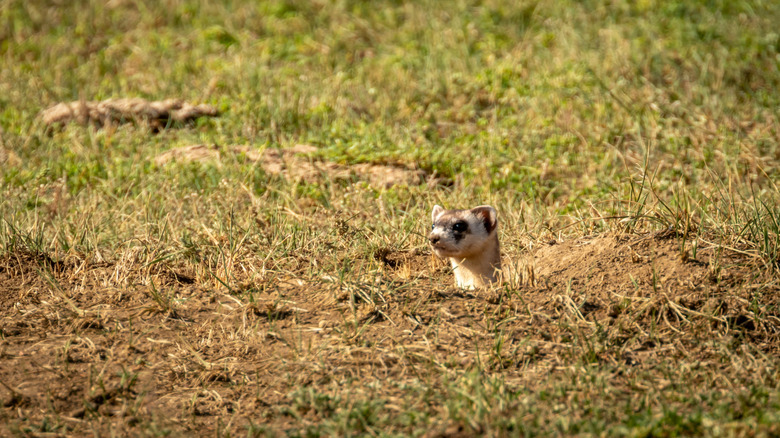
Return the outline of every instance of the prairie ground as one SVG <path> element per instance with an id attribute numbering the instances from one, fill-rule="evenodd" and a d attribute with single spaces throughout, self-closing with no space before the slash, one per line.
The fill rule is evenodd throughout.
<path id="1" fill-rule="evenodd" d="M 0 435 L 26 436 L 351 436 L 600 435 L 613 436 L 775 436 L 780 434 L 780 211 L 777 185 L 780 154 L 780 4 L 762 1 L 450 1 L 165 1 L 55 2 L 0 0 Z M 447 264 L 432 255 L 425 241 L 434 203 L 457 209 L 489 203 L 498 209 L 503 259 L 515 274 L 505 285 L 485 290 L 457 290 Z M 164 101 L 171 111 L 126 113 L 104 101 Z M 56 121 L 45 109 L 72 102 Z M 182 102 L 204 110 L 183 116 Z"/>

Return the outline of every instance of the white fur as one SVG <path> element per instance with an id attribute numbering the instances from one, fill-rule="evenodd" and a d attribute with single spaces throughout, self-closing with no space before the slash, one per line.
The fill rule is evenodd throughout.
<path id="1" fill-rule="evenodd" d="M 433 227 L 428 237 L 432 247 L 437 256 L 450 259 L 454 272 L 456 283 L 459 287 L 472 289 L 476 287 L 482 287 L 496 282 L 501 268 L 500 252 L 497 234 L 497 213 L 493 207 L 484 205 L 468 210 L 446 210 L 439 205 L 435 205 L 432 212 Z M 466 232 L 458 233 L 455 228 L 458 222 L 464 222 L 467 226 Z"/>

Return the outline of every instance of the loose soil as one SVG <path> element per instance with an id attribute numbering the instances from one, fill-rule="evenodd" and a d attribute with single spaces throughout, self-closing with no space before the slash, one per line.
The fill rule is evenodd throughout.
<path id="1" fill-rule="evenodd" d="M 417 185 L 426 184 L 430 186 L 448 183 L 445 179 L 432 176 L 423 170 L 400 165 L 394 165 L 362 163 L 349 166 L 318 159 L 312 156 L 318 149 L 312 146 L 300 144 L 287 148 L 259 150 L 245 145 L 220 146 L 215 145 L 200 144 L 171 149 L 162 153 L 153 160 L 160 166 L 173 161 L 184 162 L 203 162 L 220 163 L 222 159 L 241 157 L 250 162 L 257 163 L 268 174 L 282 177 L 292 181 L 302 181 L 308 183 L 350 181 L 361 180 L 376 188 L 389 188 L 395 185 Z"/>
<path id="2" fill-rule="evenodd" d="M 140 98 L 117 98 L 97 102 L 85 101 L 61 102 L 42 111 L 41 118 L 46 126 L 60 126 L 73 122 L 85 125 L 90 124 L 100 127 L 130 122 L 146 124 L 156 131 L 165 128 L 171 123 L 185 123 L 193 121 L 200 117 L 213 117 L 218 115 L 218 109 L 208 105 L 194 105 L 179 99 L 168 99 L 160 101 L 150 101 Z"/>
<path id="3" fill-rule="evenodd" d="M 243 291 L 213 287 L 211 278 L 201 278 L 179 266 L 134 266 L 125 262 L 95 262 L 72 254 L 56 260 L 42 254 L 18 252 L 1 256 L 0 270 L 0 435 L 57 418 L 63 433 L 81 434 L 87 417 L 107 431 L 120 427 L 131 431 L 142 420 L 156 419 L 178 432 L 214 433 L 221 427 L 240 432 L 250 422 L 283 431 L 299 421 L 317 422 L 320 413 L 297 410 L 295 391 L 301 388 L 328 389 L 334 384 L 388 398 L 403 397 L 399 384 L 416 382 L 438 372 L 438 363 L 465 369 L 479 365 L 484 372 L 500 373 L 510 384 L 533 389 L 566 365 L 568 354 L 581 340 L 572 339 L 570 326 L 586 332 L 598 325 L 614 347 L 594 352 L 597 361 L 650 369 L 662 358 L 693 360 L 705 365 L 716 354 L 701 340 L 731 333 L 769 355 L 779 354 L 780 315 L 754 312 L 753 300 L 776 304 L 777 288 L 756 296 L 753 260 L 748 256 L 699 239 L 695 258 L 673 233 L 594 236 L 561 242 L 549 242 L 507 261 L 523 266 L 522 286 L 470 292 L 455 289 L 447 265 L 424 248 L 409 250 L 378 249 L 367 261 L 371 275 L 361 279 L 275 277 L 271 283 L 248 283 Z M 488 357 L 497 332 L 488 325 L 501 314 L 503 337 L 516 348 L 512 354 Z M 398 386 L 371 387 L 375 381 L 398 382 Z M 452 431 L 453 424 L 442 424 L 440 432 Z"/>

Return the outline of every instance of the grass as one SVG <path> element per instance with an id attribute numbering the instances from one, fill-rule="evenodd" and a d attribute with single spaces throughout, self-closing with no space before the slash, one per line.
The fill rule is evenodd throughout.
<path id="1" fill-rule="evenodd" d="M 46 3 L 0 0 L 0 305 L 0 389 L 3 422 L 14 434 L 108 432 L 129 428 L 138 434 L 294 435 L 620 435 L 643 436 L 778 434 L 777 305 L 780 217 L 778 192 L 780 53 L 780 7 L 768 1 L 453 2 L 341 1 L 202 2 L 191 0 Z M 519 258 L 555 239 L 561 242 L 596 235 L 662 236 L 673 239 L 681 270 L 635 279 L 602 297 L 597 287 L 600 271 L 564 281 L 523 268 L 527 284 L 486 295 L 455 292 L 443 268 L 428 259 L 424 239 L 433 204 L 452 208 L 492 204 L 500 211 L 502 245 L 507 258 Z M 220 161 L 155 164 L 154 157 L 172 148 L 199 143 L 248 146 L 260 150 L 308 143 L 319 148 L 315 158 L 348 166 L 366 163 L 414 167 L 448 179 L 452 184 L 375 187 L 358 178 L 298 180 L 273 175 L 249 158 L 224 152 Z M 40 111 L 58 102 L 135 96 L 155 100 L 173 97 L 219 107 L 221 116 L 156 132 L 140 123 L 98 129 L 73 124 L 53 130 L 42 125 Z M 634 265 L 661 257 L 632 242 Z M 388 271 L 378 254 L 409 256 Z"/>

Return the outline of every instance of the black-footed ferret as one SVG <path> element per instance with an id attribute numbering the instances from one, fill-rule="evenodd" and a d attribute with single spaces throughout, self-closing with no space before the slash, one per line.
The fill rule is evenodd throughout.
<path id="1" fill-rule="evenodd" d="M 438 205 L 434 205 L 432 216 L 433 224 L 428 239 L 436 255 L 443 258 L 449 258 L 454 271 L 457 287 L 471 289 L 488 286 L 498 282 L 501 275 L 501 259 L 497 228 L 498 222 L 496 209 L 486 205 L 464 210 L 446 210 Z"/>

